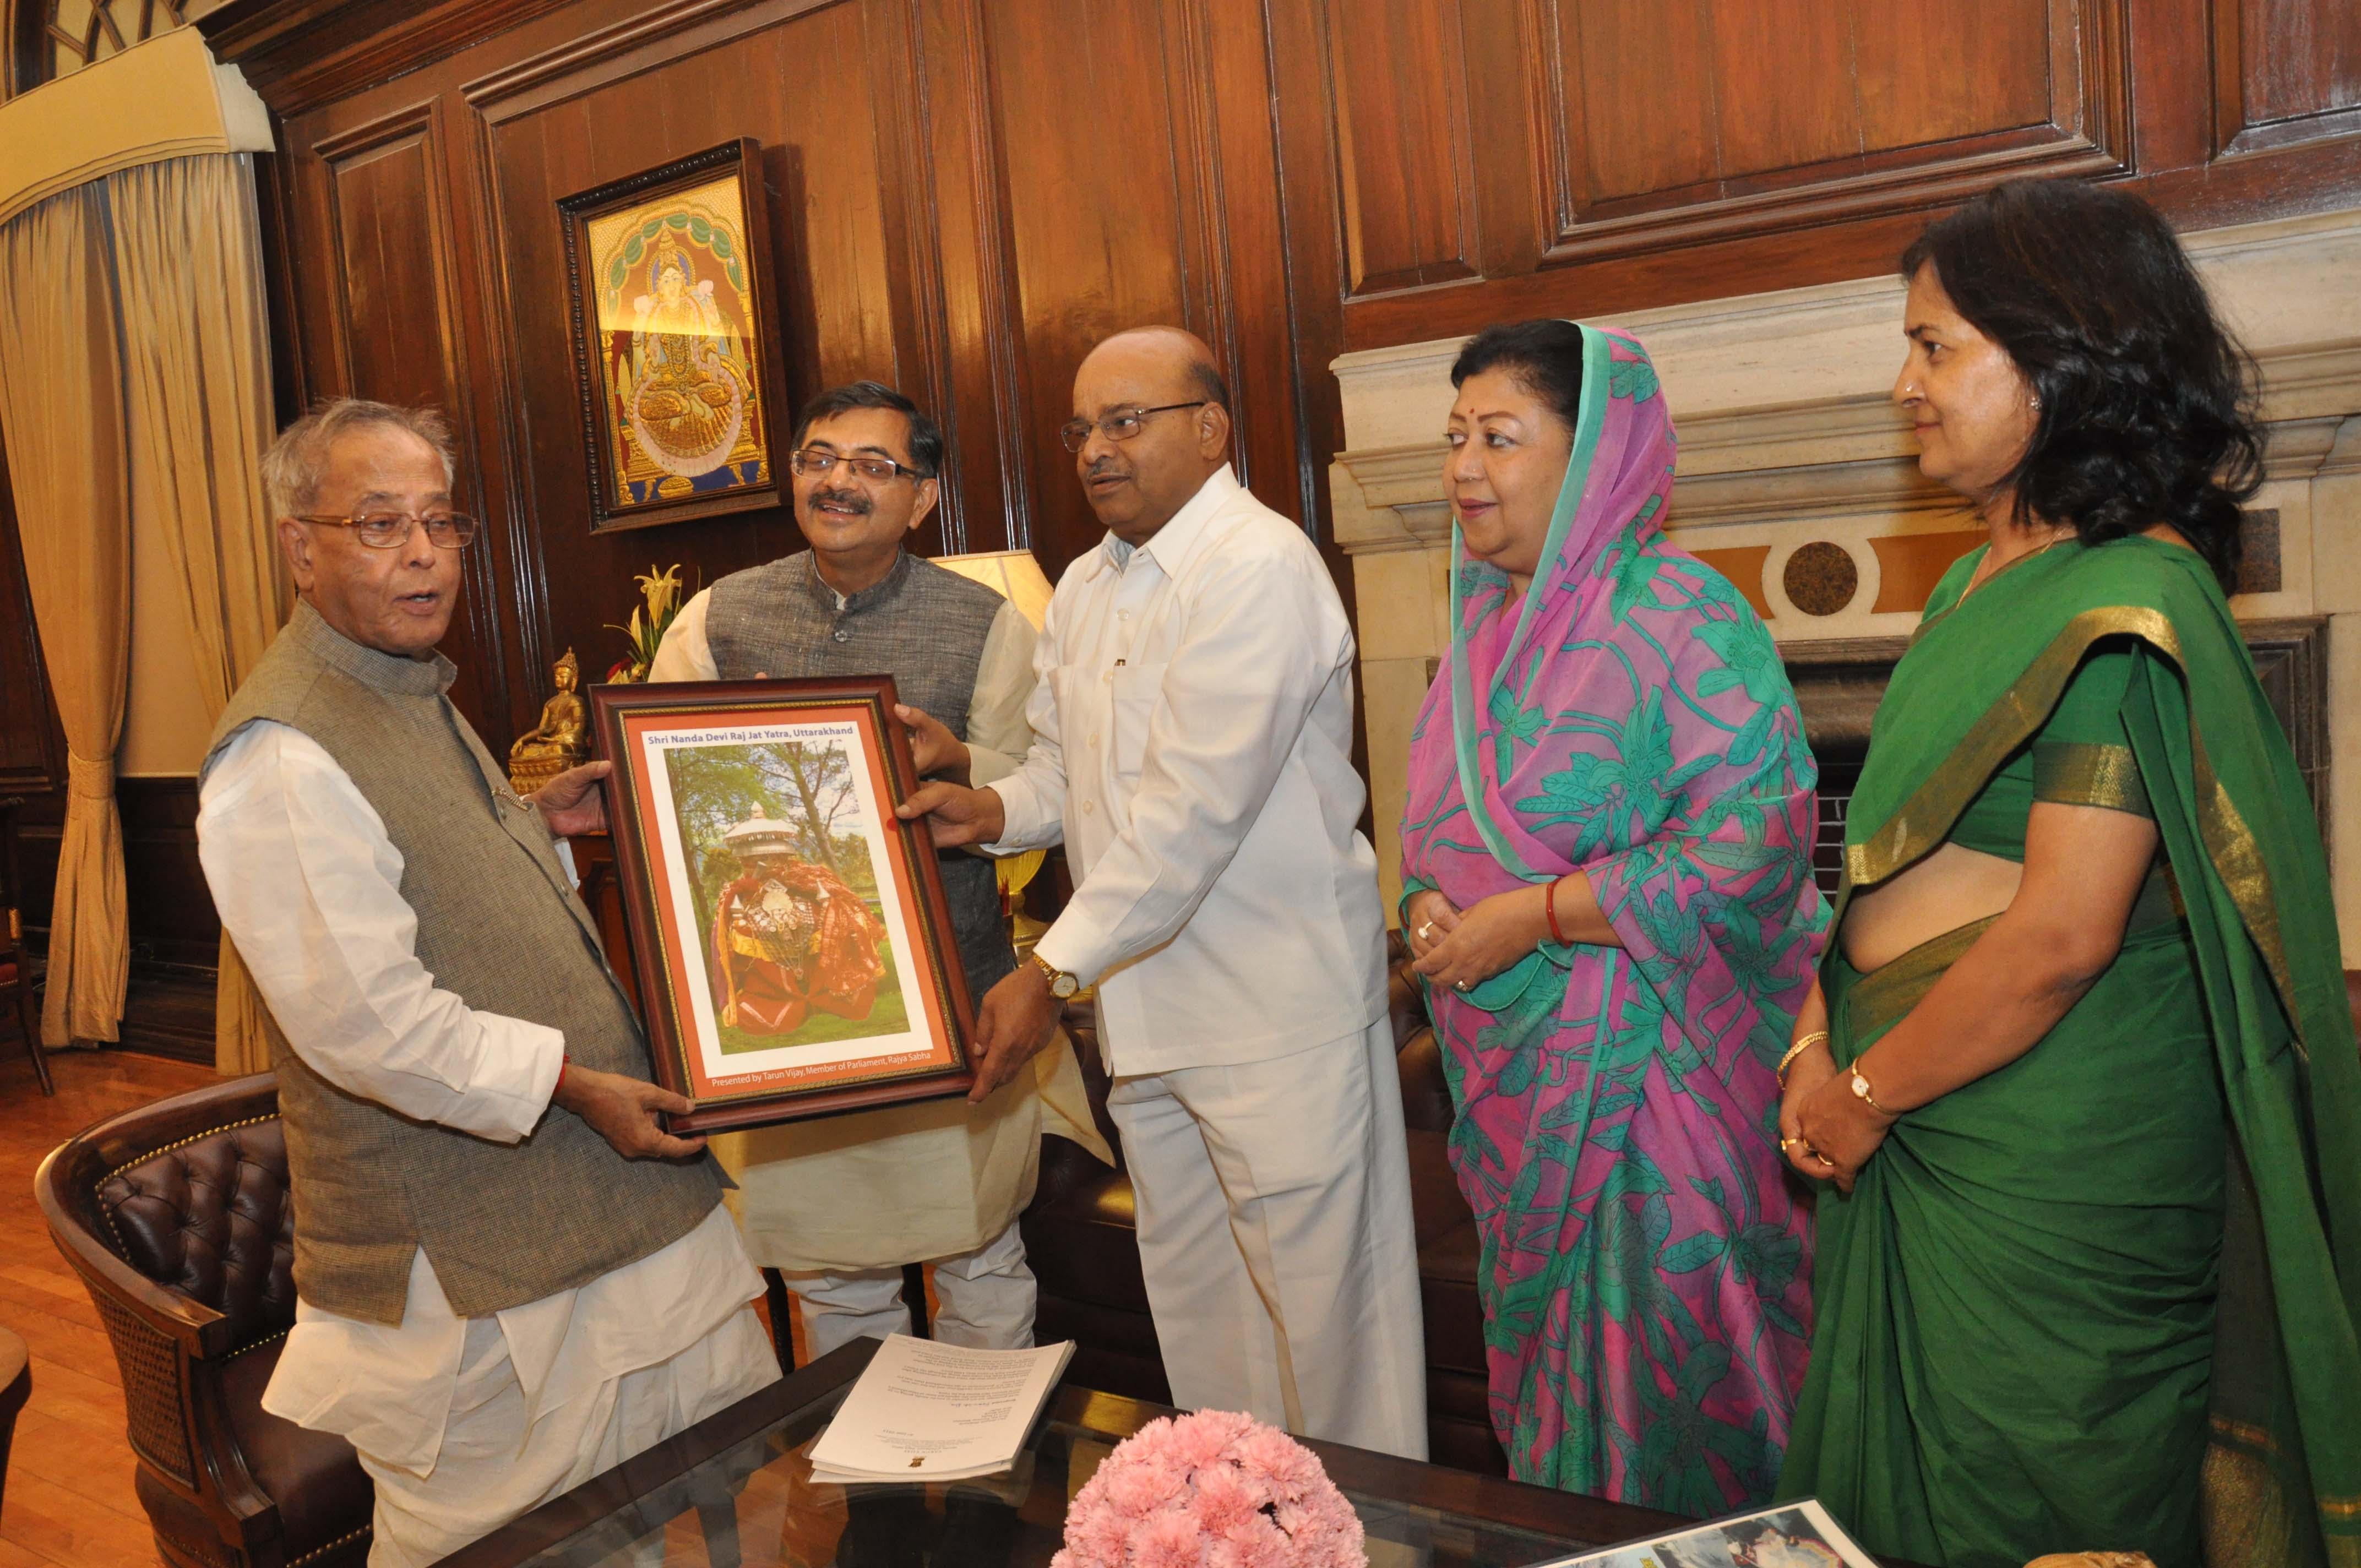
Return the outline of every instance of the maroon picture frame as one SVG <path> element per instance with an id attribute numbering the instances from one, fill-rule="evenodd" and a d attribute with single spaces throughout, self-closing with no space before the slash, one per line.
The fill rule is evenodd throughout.
<path id="1" fill-rule="evenodd" d="M 907 732 L 891 712 L 898 697 L 890 674 L 863 677 L 597 685 L 588 688 L 595 757 L 615 764 L 603 784 L 621 903 L 656 1081 L 692 1101 L 689 1112 L 666 1114 L 672 1131 L 697 1135 L 967 1093 L 973 1085 L 974 1015 L 931 838 L 923 822 L 903 822 L 894 812 L 918 783 Z M 680 914 L 692 851 L 676 816 L 669 850 L 661 816 L 670 785 L 654 781 L 649 743 L 798 724 L 855 725 L 871 773 L 876 836 L 887 848 L 883 867 L 871 856 L 881 902 L 899 908 L 909 942 L 892 945 L 907 1020 L 927 1019 L 927 1061 L 888 1059 L 885 1065 L 782 1062 L 755 1071 L 774 1076 L 762 1085 L 740 1081 L 748 1074 L 710 1071 L 722 1052 L 717 1014 L 711 1011 L 710 932 L 698 922 L 684 932 Z M 752 1055 L 825 1050 L 791 1042 Z M 770 742 L 718 739 L 713 746 L 758 746 Z M 708 988 L 701 1014 L 694 985 Z"/>

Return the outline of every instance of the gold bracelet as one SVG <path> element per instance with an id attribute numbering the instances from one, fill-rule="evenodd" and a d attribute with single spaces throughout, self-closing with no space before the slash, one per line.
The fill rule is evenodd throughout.
<path id="1" fill-rule="evenodd" d="M 1774 1073 L 1784 1088 L 1786 1072 L 1796 1058 L 1814 1045 L 1828 1041 L 1830 1037 L 1827 1031 L 1817 1031 L 1806 1035 L 1794 1043 L 1779 1062 Z"/>

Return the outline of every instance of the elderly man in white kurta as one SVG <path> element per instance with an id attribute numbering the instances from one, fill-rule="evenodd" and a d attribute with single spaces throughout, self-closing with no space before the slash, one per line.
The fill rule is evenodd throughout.
<path id="1" fill-rule="evenodd" d="M 825 390 L 801 411 L 791 456 L 796 521 L 811 548 L 722 578 L 690 599 L 668 630 L 649 672 L 653 681 L 893 674 L 920 772 L 985 784 L 1012 771 L 1032 743 L 1025 709 L 1033 691 L 1034 627 L 997 592 L 906 552 L 903 542 L 933 513 L 945 444 L 935 422 L 899 392 L 870 380 Z M 1032 1344 L 1037 1290 L 1016 1222 L 1034 1192 L 1044 1127 L 1112 1159 L 1093 1124 L 1071 1048 L 1062 1046 L 983 1104 L 931 1101 L 718 1136 L 714 1147 L 741 1187 L 733 1201 L 752 1255 L 780 1272 L 803 1306 L 809 1354 L 818 1357 L 854 1337 L 908 1331 L 903 1266 L 931 1264 L 939 1309 L 932 1332 L 945 1342 L 999 1350 Z M 957 947 L 972 995 L 979 997 L 1016 965 L 991 862 L 958 851 L 939 862 Z"/>
<path id="2" fill-rule="evenodd" d="M 1071 903 L 1019 970 L 991 991 L 979 1009 L 979 1096 L 1016 1070 L 1049 1038 L 1060 998 L 1094 984 L 1116 1120 L 1134 1181 L 1145 1280 L 1176 1403 L 1249 1411 L 1297 1432 L 1422 1459 L 1425 1453 L 1422 1338 L 1402 1113 L 1386 1003 L 1383 922 L 1371 848 L 1356 828 L 1366 791 L 1351 762 L 1353 635 L 1326 568 L 1302 531 L 1256 501 L 1229 469 L 1227 394 L 1202 343 L 1172 328 L 1122 334 L 1097 347 L 1079 370 L 1066 441 L 1107 538 L 1062 575 L 1035 660 L 1042 682 L 1027 713 L 1037 738 L 1022 769 L 983 789 L 933 784 L 915 793 L 904 815 L 931 814 L 938 843 L 983 842 L 1002 853 L 1064 840 L 1078 881 Z"/>
<path id="3" fill-rule="evenodd" d="M 200 782 L 200 856 L 220 915 L 266 1001 L 294 1197 L 297 1316 L 262 1399 L 274 1415 L 349 1439 L 376 1487 L 372 1568 L 426 1564 L 777 1378 L 777 1363 L 749 1301 L 761 1292 L 699 1141 L 666 1136 L 656 1115 L 687 1102 L 649 1081 L 646 1047 L 556 850 L 553 833 L 602 828 L 594 763 L 521 800 L 445 695 L 455 669 L 434 651 L 453 611 L 472 522 L 452 512 L 448 433 L 433 414 L 342 399 L 291 426 L 265 458 L 264 473 L 301 602 L 219 723 Z"/>

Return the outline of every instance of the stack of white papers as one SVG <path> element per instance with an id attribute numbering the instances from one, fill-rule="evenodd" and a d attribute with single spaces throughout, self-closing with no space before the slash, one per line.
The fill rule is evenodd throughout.
<path id="1" fill-rule="evenodd" d="M 961 1479 L 993 1475 L 1011 1468 L 1027 1443 L 1032 1426 L 1075 1350 L 1071 1341 L 1029 1350 L 997 1351 L 966 1348 L 898 1334 L 886 1338 L 811 1451 L 812 1479 L 840 1485 Z"/>

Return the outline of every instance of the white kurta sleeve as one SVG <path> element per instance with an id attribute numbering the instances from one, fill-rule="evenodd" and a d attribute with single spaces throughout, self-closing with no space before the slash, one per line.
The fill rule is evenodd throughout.
<path id="1" fill-rule="evenodd" d="M 1170 941 L 1195 911 L 1254 825 L 1320 696 L 1351 658 L 1351 635 L 1327 584 L 1314 585 L 1300 564 L 1253 554 L 1224 564 L 1192 594 L 1187 634 L 1164 671 L 1125 828 L 1088 870 L 1065 910 L 1036 947 L 1043 960 L 1092 984 L 1112 965 Z"/>
<path id="2" fill-rule="evenodd" d="M 317 741 L 289 727 L 266 721 L 252 724 L 234 737 L 203 779 L 197 824 L 200 857 L 222 921 L 290 1045 L 309 1067 L 342 1089 L 407 1115 L 508 1144 L 532 1132 L 546 1109 L 563 1062 L 564 1036 L 548 1026 L 468 1007 L 459 996 L 439 987 L 416 955 L 417 916 L 399 891 L 403 862 L 374 809 Z"/>
<path id="3" fill-rule="evenodd" d="M 1036 685 L 1033 666 L 1038 634 L 1013 603 L 1004 603 L 991 624 L 980 658 L 968 717 L 967 740 L 971 761 L 970 783 L 977 788 L 1006 777 L 1020 768 L 1030 749 L 1034 734 L 1027 719 L 1027 709 Z"/>
<path id="4" fill-rule="evenodd" d="M 1054 598 L 1033 652 L 1031 675 L 1034 683 L 1023 715 L 1031 734 L 1030 746 L 1017 769 L 991 784 L 1005 807 L 1003 838 L 985 848 L 992 854 L 1016 853 L 1056 844 L 1061 839 L 1067 781 L 1054 689 L 1049 675 L 1060 661 L 1060 609 Z"/>
<path id="5" fill-rule="evenodd" d="M 699 590 L 680 608 L 667 630 L 648 671 L 648 682 L 710 681 L 719 678 L 706 633 L 710 588 Z"/>

